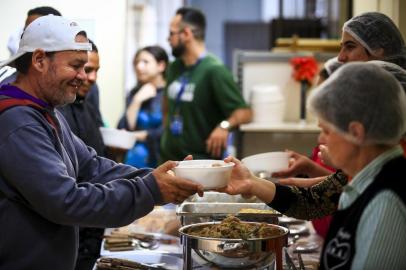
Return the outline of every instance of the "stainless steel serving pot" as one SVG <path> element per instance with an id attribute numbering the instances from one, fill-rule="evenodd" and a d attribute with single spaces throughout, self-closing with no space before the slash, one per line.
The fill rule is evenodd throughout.
<path id="1" fill-rule="evenodd" d="M 251 238 L 246 240 L 240 239 L 210 238 L 197 236 L 188 234 L 188 232 L 192 227 L 193 230 L 221 223 L 219 222 L 207 222 L 203 223 L 193 224 L 184 226 L 179 229 L 181 236 L 181 241 L 183 245 L 184 265 L 184 270 L 192 269 L 192 250 L 199 256 L 206 261 L 215 265 L 221 268 L 234 268 L 246 269 L 252 267 L 259 268 L 267 266 L 275 260 L 277 270 L 282 270 L 282 248 L 287 245 L 288 234 L 289 232 L 287 228 L 272 224 L 267 225 L 281 230 L 281 235 L 273 236 L 266 238 Z M 252 224 L 261 224 L 257 222 L 246 222 Z"/>

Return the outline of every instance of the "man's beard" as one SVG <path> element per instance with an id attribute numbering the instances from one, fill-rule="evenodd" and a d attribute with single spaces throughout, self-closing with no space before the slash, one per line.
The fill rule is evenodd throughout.
<path id="1" fill-rule="evenodd" d="M 179 43 L 178 46 L 172 48 L 172 55 L 176 58 L 177 58 L 181 57 L 184 53 L 186 49 L 184 44 L 183 43 Z"/>

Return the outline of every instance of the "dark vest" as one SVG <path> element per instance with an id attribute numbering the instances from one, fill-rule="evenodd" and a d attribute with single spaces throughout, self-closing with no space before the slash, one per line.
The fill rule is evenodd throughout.
<path id="1" fill-rule="evenodd" d="M 356 232 L 359 222 L 364 210 L 369 203 L 376 195 L 384 190 L 390 190 L 398 195 L 406 205 L 406 189 L 402 188 L 401 180 L 406 179 L 406 160 L 403 156 L 392 160 L 385 164 L 374 180 L 361 195 L 355 200 L 351 206 L 343 210 L 339 210 L 334 214 L 324 245 L 320 261 L 320 270 L 325 269 L 350 269 L 352 264 L 353 259 L 356 252 L 355 245 Z"/>

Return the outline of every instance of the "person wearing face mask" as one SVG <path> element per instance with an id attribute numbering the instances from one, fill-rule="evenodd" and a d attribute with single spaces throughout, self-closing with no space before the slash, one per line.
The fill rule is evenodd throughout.
<path id="1" fill-rule="evenodd" d="M 125 113 L 119 121 L 118 128 L 130 131 L 135 131 L 137 141 L 133 148 L 128 151 L 125 159 L 125 163 L 136 167 L 156 167 L 159 159 L 159 145 L 162 132 L 162 107 L 161 109 L 163 90 L 166 84 L 165 77 L 165 73 L 168 62 L 168 57 L 164 49 L 159 46 L 147 46 L 137 51 L 134 58 L 133 63 L 134 70 L 137 78 L 137 85 L 130 92 L 127 98 Z"/>

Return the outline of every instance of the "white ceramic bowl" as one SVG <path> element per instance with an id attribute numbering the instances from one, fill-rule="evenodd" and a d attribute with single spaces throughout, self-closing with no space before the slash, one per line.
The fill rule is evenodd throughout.
<path id="1" fill-rule="evenodd" d="M 125 130 L 121 130 L 112 128 L 100 127 L 100 129 L 104 143 L 107 146 L 119 148 L 124 149 L 131 149 L 134 145 L 136 141 L 136 137 L 134 133 L 133 132 L 129 132 Z"/>
<path id="2" fill-rule="evenodd" d="M 243 164 L 251 171 L 255 174 L 262 172 L 266 172 L 270 174 L 277 172 L 281 170 L 287 169 L 289 165 L 289 154 L 286 152 L 267 152 L 246 157 L 246 158 L 242 159 Z"/>
<path id="3" fill-rule="evenodd" d="M 180 161 L 179 163 L 173 170 L 176 176 L 177 176 L 191 180 L 201 184 L 204 188 L 206 190 L 214 189 L 224 187 L 226 186 L 232 170 L 234 163 L 226 163 L 221 160 L 188 160 L 186 161 Z"/>

